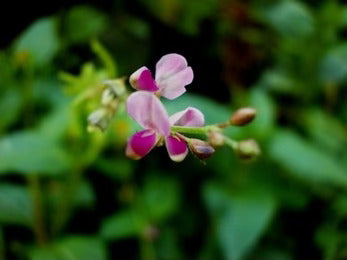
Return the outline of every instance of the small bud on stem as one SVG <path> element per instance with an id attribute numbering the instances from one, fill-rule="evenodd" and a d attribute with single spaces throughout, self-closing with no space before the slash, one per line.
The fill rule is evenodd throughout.
<path id="1" fill-rule="evenodd" d="M 192 138 L 188 140 L 188 145 L 193 154 L 195 154 L 199 159 L 204 160 L 210 157 L 215 151 L 215 149 L 208 143 L 199 139 Z"/>
<path id="2" fill-rule="evenodd" d="M 256 110 L 253 108 L 243 108 L 239 109 L 235 112 L 233 114 L 230 120 L 230 124 L 232 125 L 239 126 L 243 126 L 248 124 L 255 118 L 256 114 Z"/>
<path id="3" fill-rule="evenodd" d="M 258 144 L 255 140 L 251 139 L 248 140 L 240 141 L 237 146 L 237 148 L 236 150 L 239 156 L 243 159 L 252 159 L 258 156 L 261 152 L 260 148 Z"/>
<path id="4" fill-rule="evenodd" d="M 213 147 L 219 147 L 224 145 L 225 143 L 225 138 L 223 134 L 219 132 L 215 131 L 210 131 L 208 134 L 208 140 L 209 144 Z"/>

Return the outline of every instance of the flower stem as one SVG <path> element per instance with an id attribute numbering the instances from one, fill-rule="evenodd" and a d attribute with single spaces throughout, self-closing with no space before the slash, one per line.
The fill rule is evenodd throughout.
<path id="1" fill-rule="evenodd" d="M 220 130 L 217 126 L 213 125 L 206 125 L 208 126 L 200 127 L 193 127 L 175 126 L 171 126 L 171 131 L 185 134 L 196 134 L 205 135 L 210 131 L 220 131 Z"/>
<path id="2" fill-rule="evenodd" d="M 237 149 L 238 145 L 238 142 L 230 138 L 226 137 L 225 136 L 224 142 L 225 140 L 225 144 L 226 144 L 232 148 L 233 149 Z"/>
<path id="3" fill-rule="evenodd" d="M 28 181 L 33 203 L 34 213 L 34 230 L 36 238 L 37 244 L 40 246 L 44 246 L 48 241 L 47 233 L 46 233 L 44 221 L 44 214 L 43 209 L 42 192 L 40 186 L 39 180 L 38 176 L 34 175 L 28 177 Z"/>

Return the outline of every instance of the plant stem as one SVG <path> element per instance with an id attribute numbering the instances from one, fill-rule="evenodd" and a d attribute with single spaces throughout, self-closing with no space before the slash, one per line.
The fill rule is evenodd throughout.
<path id="1" fill-rule="evenodd" d="M 42 195 L 38 176 L 34 174 L 28 177 L 29 188 L 31 193 L 34 211 L 34 231 L 37 243 L 39 246 L 43 246 L 47 244 L 48 240 L 44 224 L 44 215 L 43 208 Z"/>
<path id="2" fill-rule="evenodd" d="M 230 138 L 226 137 L 225 136 L 225 140 L 224 138 L 226 144 L 232 148 L 235 149 L 237 149 L 238 145 L 238 142 Z"/>
<path id="3" fill-rule="evenodd" d="M 155 254 L 155 249 L 152 241 L 146 240 L 148 239 L 141 238 L 140 244 L 140 248 L 141 260 L 154 260 L 156 259 Z"/>
<path id="4" fill-rule="evenodd" d="M 171 131 L 173 132 L 177 132 L 187 134 L 200 134 L 205 135 L 210 131 L 220 131 L 220 130 L 217 126 L 213 125 L 207 125 L 209 126 L 199 127 L 193 127 L 175 126 L 171 126 Z"/>

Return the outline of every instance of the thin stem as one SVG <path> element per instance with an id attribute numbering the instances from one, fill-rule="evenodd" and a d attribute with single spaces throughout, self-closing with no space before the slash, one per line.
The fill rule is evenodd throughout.
<path id="1" fill-rule="evenodd" d="M 237 149 L 238 147 L 238 142 L 230 138 L 226 137 L 225 136 L 224 140 L 227 145 L 234 149 Z"/>
<path id="2" fill-rule="evenodd" d="M 220 131 L 220 130 L 217 126 L 213 125 L 207 125 L 209 126 L 199 127 L 193 127 L 175 126 L 171 126 L 171 131 L 173 132 L 177 132 L 185 134 L 198 134 L 205 135 L 210 131 Z"/>
<path id="3" fill-rule="evenodd" d="M 47 244 L 48 240 L 48 239 L 44 224 L 44 214 L 43 210 L 42 193 L 40 187 L 39 179 L 37 175 L 32 175 L 28 177 L 29 188 L 31 193 L 34 211 L 34 231 L 36 239 L 38 245 L 43 246 Z"/>
<path id="4" fill-rule="evenodd" d="M 154 247 L 153 242 L 143 238 L 141 238 L 140 245 L 140 254 L 141 260 L 155 260 L 156 258 L 155 248 Z"/>

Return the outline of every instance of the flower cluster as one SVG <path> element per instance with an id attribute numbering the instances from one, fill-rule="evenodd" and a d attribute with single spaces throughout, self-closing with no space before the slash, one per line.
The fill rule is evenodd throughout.
<path id="1" fill-rule="evenodd" d="M 223 135 L 222 129 L 231 125 L 238 126 L 246 125 L 251 122 L 255 117 L 256 111 L 251 108 L 244 108 L 235 112 L 227 122 L 217 125 L 204 126 L 205 121 L 203 113 L 194 107 L 189 107 L 170 116 L 161 102 L 159 98 L 164 97 L 171 100 L 180 96 L 186 91 L 185 87 L 191 83 L 194 77 L 192 68 L 188 65 L 186 60 L 183 56 L 176 54 L 169 54 L 162 57 L 156 65 L 156 69 L 155 78 L 153 78 L 150 70 L 146 67 L 142 67 L 132 74 L 129 79 L 131 86 L 137 90 L 127 98 L 126 104 L 127 112 L 143 129 L 130 137 L 126 149 L 126 155 L 133 159 L 140 159 L 149 153 L 154 147 L 159 146 L 165 143 L 169 155 L 172 160 L 178 162 L 182 161 L 187 155 L 189 150 L 200 159 L 205 159 L 211 156 L 214 152 L 215 148 L 225 144 L 230 146 L 237 151 L 240 157 L 245 158 L 252 158 L 259 154 L 260 150 L 257 144 L 254 140 L 249 140 L 237 142 Z M 183 134 L 203 134 L 208 140 L 204 140 L 193 138 L 189 138 Z"/>
<path id="2" fill-rule="evenodd" d="M 123 79 L 108 80 L 103 83 L 97 93 L 101 93 L 101 106 L 88 116 L 89 129 L 93 130 L 97 128 L 103 131 L 107 129 L 118 108 L 123 106 L 125 101 L 127 113 L 144 129 L 132 135 L 128 140 L 125 154 L 132 159 L 140 159 L 147 155 L 155 146 L 165 145 L 172 161 L 181 162 L 187 155 L 189 150 L 200 159 L 204 160 L 212 155 L 218 147 L 226 145 L 234 149 L 241 158 L 248 159 L 256 157 L 261 152 L 255 140 L 236 141 L 223 134 L 223 129 L 230 126 L 243 126 L 248 124 L 255 118 L 256 112 L 254 108 L 242 108 L 234 112 L 226 122 L 214 125 L 205 125 L 204 114 L 196 108 L 189 107 L 170 116 L 159 99 L 163 97 L 171 100 L 179 97 L 186 91 L 185 87 L 193 81 L 194 76 L 193 71 L 183 56 L 176 54 L 169 54 L 164 56 L 157 62 L 155 78 L 147 67 L 142 67 L 133 73 L 129 79 L 130 85 L 137 90 L 129 95 L 125 87 L 125 83 Z M 88 93 L 82 97 L 94 96 L 95 92 L 93 88 L 92 93 Z M 202 138 L 190 138 L 191 134 Z"/>
<path id="3" fill-rule="evenodd" d="M 189 139 L 179 133 L 172 130 L 172 126 L 197 127 L 202 127 L 204 124 L 204 116 L 202 112 L 195 108 L 189 107 L 182 111 L 176 113 L 169 117 L 165 108 L 159 99 L 160 96 L 170 99 L 174 99 L 180 96 L 186 91 L 185 86 L 191 83 L 194 77 L 192 69 L 187 65 L 187 61 L 183 56 L 176 54 L 169 54 L 162 57 L 158 62 L 156 66 L 155 80 L 152 75 L 149 69 L 145 67 L 140 68 L 130 76 L 130 82 L 131 86 L 138 90 L 128 97 L 126 105 L 128 114 L 140 125 L 145 129 L 137 132 L 129 139 L 126 150 L 126 155 L 131 158 L 136 159 L 140 159 L 150 152 L 155 146 L 160 145 L 164 142 L 171 160 L 178 162 L 183 160 L 188 153 L 188 149 Z"/>

